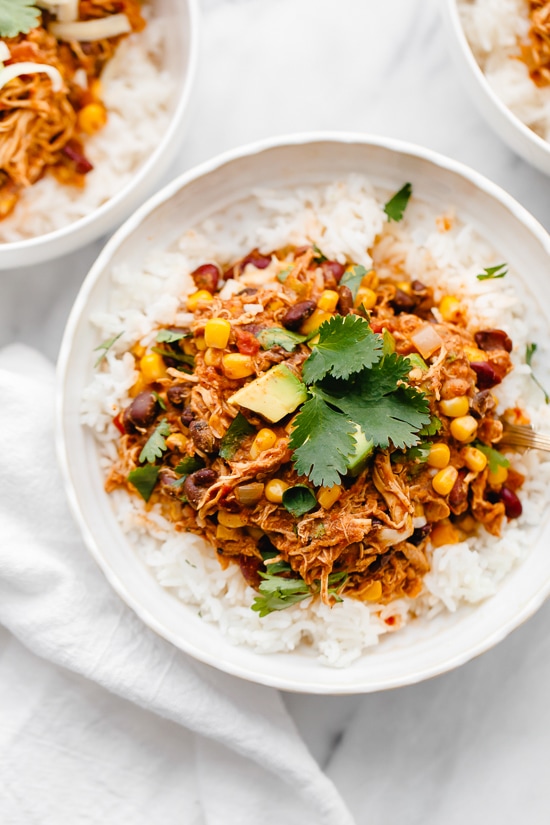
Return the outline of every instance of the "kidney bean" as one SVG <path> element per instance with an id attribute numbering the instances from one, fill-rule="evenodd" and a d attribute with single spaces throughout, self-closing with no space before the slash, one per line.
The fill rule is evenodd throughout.
<path id="1" fill-rule="evenodd" d="M 183 485 L 183 492 L 189 503 L 194 509 L 198 509 L 198 505 L 204 494 L 204 490 L 213 484 L 217 477 L 216 473 L 212 470 L 208 468 L 203 468 L 192 473 L 187 477 Z"/>
<path id="2" fill-rule="evenodd" d="M 476 332 L 474 336 L 477 346 L 484 351 L 489 351 L 499 349 L 511 352 L 513 345 L 511 340 L 504 330 L 496 329 L 488 329 Z"/>
<path id="3" fill-rule="evenodd" d="M 63 154 L 74 163 L 77 174 L 85 175 L 95 168 L 87 159 L 76 145 L 70 142 L 63 147 L 61 153 Z"/>
<path id="4" fill-rule="evenodd" d="M 167 391 L 167 398 L 170 403 L 176 406 L 181 406 L 187 399 L 190 393 L 190 387 L 185 384 L 176 384 L 169 387 Z"/>
<path id="5" fill-rule="evenodd" d="M 157 399 L 151 391 L 145 391 L 138 394 L 131 403 L 125 410 L 122 416 L 122 423 L 127 433 L 135 432 L 136 429 L 146 429 L 154 420 L 158 411 L 158 404 Z"/>
<path id="6" fill-rule="evenodd" d="M 220 275 L 220 269 L 214 264 L 208 263 L 200 266 L 191 273 L 191 275 L 198 290 L 206 290 L 212 293 L 216 291 Z"/>
<path id="7" fill-rule="evenodd" d="M 476 374 L 477 378 L 477 386 L 482 390 L 490 389 L 501 382 L 501 378 L 492 365 L 488 362 L 471 362 L 470 366 Z"/>
<path id="8" fill-rule="evenodd" d="M 246 287 L 237 294 L 240 296 L 249 296 L 257 294 L 258 290 L 257 288 L 250 287 Z"/>
<path id="9" fill-rule="evenodd" d="M 409 294 L 398 288 L 397 288 L 393 299 L 389 302 L 397 315 L 403 312 L 407 312 L 409 313 L 413 311 L 417 303 L 417 298 Z"/>
<path id="10" fill-rule="evenodd" d="M 412 291 L 418 293 L 422 293 L 428 290 L 428 287 L 420 281 L 418 280 L 414 280 L 411 284 Z"/>
<path id="11" fill-rule="evenodd" d="M 194 421 L 196 420 L 190 422 L 189 427 L 190 436 L 198 449 L 206 453 L 210 453 L 214 451 L 216 443 L 215 437 L 211 429 L 207 423 L 203 421 Z"/>
<path id="12" fill-rule="evenodd" d="M 336 261 L 326 261 L 322 263 L 321 267 L 326 280 L 327 280 L 327 276 L 332 277 L 335 282 L 339 283 L 345 271 L 345 266 Z"/>
<path id="13" fill-rule="evenodd" d="M 482 390 L 476 393 L 472 399 L 471 408 L 473 412 L 480 416 L 484 416 L 495 409 L 496 403 L 492 393 L 488 390 Z"/>
<path id="14" fill-rule="evenodd" d="M 258 269 L 264 269 L 268 267 L 271 262 L 271 256 L 262 255 L 259 251 L 255 250 L 241 260 L 241 268 L 244 269 L 247 264 L 251 264 Z"/>
<path id="15" fill-rule="evenodd" d="M 339 298 L 337 308 L 339 314 L 346 316 L 353 309 L 354 303 L 353 294 L 348 286 L 344 285 L 340 285 L 338 289 Z"/>
<path id="16" fill-rule="evenodd" d="M 292 330 L 297 330 L 305 320 L 311 316 L 316 307 L 316 303 L 310 300 L 306 300 L 297 303 L 287 311 L 281 320 L 282 325 L 286 328 Z"/>
<path id="17" fill-rule="evenodd" d="M 468 504 L 467 500 L 468 494 L 468 486 L 463 482 L 469 470 L 462 468 L 458 471 L 458 475 L 454 485 L 449 494 L 448 502 L 454 514 L 459 515 L 467 509 Z"/>
<path id="18" fill-rule="evenodd" d="M 506 487 L 502 487 L 500 494 L 500 498 L 505 508 L 506 515 L 509 519 L 518 518 L 522 513 L 522 505 L 520 500 L 516 494 L 513 491 Z"/>

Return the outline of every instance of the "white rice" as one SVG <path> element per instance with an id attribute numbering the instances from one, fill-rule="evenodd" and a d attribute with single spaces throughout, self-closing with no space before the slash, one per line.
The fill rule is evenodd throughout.
<path id="1" fill-rule="evenodd" d="M 550 87 L 538 88 L 531 79 L 526 65 L 518 59 L 520 42 L 525 42 L 530 27 L 528 3 L 524 0 L 458 0 L 458 8 L 466 36 L 475 58 L 494 92 L 510 110 L 517 117 L 543 139 L 550 140 Z"/>
<path id="2" fill-rule="evenodd" d="M 142 500 L 119 489 L 112 493 L 112 504 L 124 532 L 160 585 L 194 608 L 204 621 L 215 623 L 231 642 L 265 653 L 299 650 L 309 652 L 330 666 L 348 666 L 387 633 L 404 626 L 414 615 L 431 617 L 444 610 L 456 611 L 460 605 L 477 603 L 494 593 L 510 569 L 534 543 L 550 493 L 550 458 L 536 452 L 513 457 L 513 465 L 527 476 L 521 492 L 523 516 L 504 525 L 502 538 L 494 538 L 481 529 L 478 537 L 433 550 L 423 592 L 417 600 L 400 599 L 382 607 L 347 599 L 332 608 L 312 599 L 262 618 L 250 609 L 254 596 L 235 564 L 222 571 L 213 549 L 197 536 L 177 533 L 156 507 L 146 511 Z M 106 474 L 115 458 L 118 435 L 111 417 L 129 403 L 128 391 L 137 378 L 133 356 L 125 351 L 139 340 L 145 346 L 156 336 L 155 326 L 185 323 L 187 315 L 179 309 L 181 295 L 195 289 L 189 274 L 199 263 L 214 260 L 226 265 L 256 247 L 266 252 L 289 244 L 317 243 L 327 256 L 344 260 L 345 255 L 369 267 L 372 261 L 367 250 L 388 222 L 381 208 L 389 193 L 375 193 L 363 176 L 350 176 L 346 181 L 289 192 L 262 191 L 184 235 L 175 249 L 155 251 L 138 272 L 121 265 L 112 270 L 111 306 L 92 319 L 101 341 L 125 331 L 106 356 L 106 365 L 84 392 L 82 418 L 97 436 L 101 464 Z M 506 329 L 515 344 L 511 357 L 516 368 L 495 391 L 502 410 L 517 403 L 529 411 L 534 425 L 550 430 L 550 413 L 523 360 L 527 341 L 545 342 L 544 322 L 533 307 L 519 301 L 512 272 L 497 281 L 480 281 L 475 277 L 483 268 L 501 262 L 495 252 L 467 226 L 454 219 L 448 232 L 438 230 L 435 213 L 413 197 L 402 223 L 392 224 L 375 254 L 375 266 L 384 275 L 381 257 L 435 288 L 436 300 L 443 290 L 459 296 L 467 306 L 472 324 Z M 266 272 L 248 267 L 242 281 L 253 283 L 266 278 Z M 546 354 L 542 347 L 539 362 L 543 363 Z"/>
<path id="3" fill-rule="evenodd" d="M 165 52 L 166 23 L 151 16 L 149 8 L 145 4 L 144 15 L 149 22 L 143 31 L 130 36 L 121 42 L 112 60 L 107 65 L 101 77 L 104 101 L 108 111 L 108 122 L 101 131 L 85 140 L 85 154 L 95 168 L 87 175 L 84 189 L 58 183 L 52 174 L 48 174 L 24 192 L 12 214 L 0 223 L 0 243 L 14 242 L 50 233 L 76 221 L 91 213 L 124 188 L 131 180 L 141 165 L 157 147 L 168 125 L 173 94 L 173 83 L 168 73 L 163 70 L 159 56 Z"/>

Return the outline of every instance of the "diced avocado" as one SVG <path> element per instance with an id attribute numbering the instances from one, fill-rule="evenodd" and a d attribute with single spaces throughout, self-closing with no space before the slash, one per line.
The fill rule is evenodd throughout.
<path id="1" fill-rule="evenodd" d="M 353 454 L 348 460 L 348 471 L 354 476 L 360 475 L 373 451 L 373 440 L 367 439 L 364 433 L 360 427 L 356 424 L 356 432 L 354 436 L 355 442 L 355 446 Z"/>
<path id="2" fill-rule="evenodd" d="M 419 354 L 415 353 L 411 353 L 406 356 L 409 361 L 410 361 L 412 368 L 419 368 L 423 371 L 428 371 L 428 366 L 424 360 Z"/>
<path id="3" fill-rule="evenodd" d="M 260 414 L 270 422 L 275 423 L 294 410 L 307 399 L 307 391 L 305 385 L 283 364 L 278 364 L 240 389 L 229 398 L 229 404 L 239 405 Z"/>

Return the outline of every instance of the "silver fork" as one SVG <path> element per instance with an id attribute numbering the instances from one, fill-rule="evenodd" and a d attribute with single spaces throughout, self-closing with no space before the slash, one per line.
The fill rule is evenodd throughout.
<path id="1" fill-rule="evenodd" d="M 515 425 L 503 422 L 504 431 L 502 438 L 498 443 L 500 444 L 525 448 L 532 448 L 550 451 L 550 435 L 543 434 L 536 432 L 530 425 Z"/>

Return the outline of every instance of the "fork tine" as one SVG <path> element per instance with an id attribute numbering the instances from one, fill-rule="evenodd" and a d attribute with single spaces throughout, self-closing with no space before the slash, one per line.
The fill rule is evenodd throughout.
<path id="1" fill-rule="evenodd" d="M 504 423 L 504 432 L 500 443 L 520 447 L 540 449 L 550 451 L 550 436 L 536 432 L 529 426 L 512 425 Z"/>

